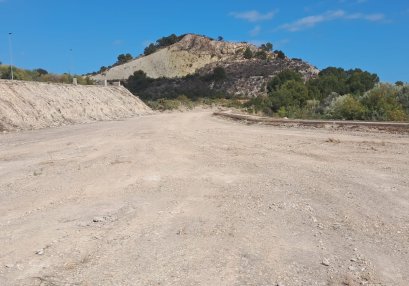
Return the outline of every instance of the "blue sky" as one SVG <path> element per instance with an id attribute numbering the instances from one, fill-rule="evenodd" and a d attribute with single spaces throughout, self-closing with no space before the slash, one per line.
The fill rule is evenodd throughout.
<path id="1" fill-rule="evenodd" d="M 81 0 L 0 0 L 0 61 L 9 64 L 8 33 L 13 32 L 13 52 L 15 65 L 27 68 L 44 68 L 51 72 L 61 73 L 66 72 L 84 73 L 98 70 L 101 66 L 112 64 L 120 53 L 130 53 L 135 56 L 143 52 L 144 47 L 158 38 L 173 33 L 179 34 L 190 33 L 204 34 L 213 37 L 222 36 L 227 40 L 252 42 L 257 44 L 269 41 L 273 43 L 275 49 L 282 49 L 288 56 L 304 59 L 318 67 L 337 66 L 345 68 L 353 68 L 358 67 L 378 74 L 382 81 L 394 82 L 398 80 L 409 81 L 409 0 L 324 0 L 320 1 L 304 0 L 297 1 L 287 0 L 264 1 L 260 0 L 217 0 L 197 1 L 177 0 L 171 1 Z"/>

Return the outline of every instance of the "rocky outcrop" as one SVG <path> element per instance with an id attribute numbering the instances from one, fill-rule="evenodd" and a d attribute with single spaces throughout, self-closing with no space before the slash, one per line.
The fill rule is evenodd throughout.
<path id="1" fill-rule="evenodd" d="M 151 109 L 144 104 L 139 98 L 131 94 L 128 90 L 123 87 L 85 86 L 80 86 L 64 84 L 55 84 L 35 82 L 0 80 L 0 128 L 2 131 L 7 130 L 25 130 L 72 124 L 83 123 L 95 121 L 120 119 L 139 115 L 151 113 Z"/>

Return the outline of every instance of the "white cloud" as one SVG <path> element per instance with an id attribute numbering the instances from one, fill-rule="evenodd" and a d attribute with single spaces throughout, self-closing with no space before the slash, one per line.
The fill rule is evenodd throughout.
<path id="1" fill-rule="evenodd" d="M 298 31 L 313 27 L 321 23 L 327 22 L 335 20 L 364 20 L 374 22 L 382 21 L 385 20 L 385 15 L 380 13 L 374 14 L 352 13 L 351 15 L 343 10 L 338 10 L 336 11 L 328 11 L 322 14 L 305 17 L 298 20 L 294 22 L 285 24 L 279 27 L 279 29 L 283 29 L 292 32 Z"/>
<path id="2" fill-rule="evenodd" d="M 256 22 L 270 20 L 276 15 L 277 11 L 271 11 L 264 14 L 259 12 L 255 10 L 250 10 L 252 11 L 236 12 L 232 12 L 229 14 L 237 19 L 239 19 L 244 20 L 250 22 Z"/>
<path id="3" fill-rule="evenodd" d="M 260 26 L 256 26 L 250 31 L 250 35 L 254 37 L 255 36 L 259 35 L 261 31 L 261 27 Z"/>

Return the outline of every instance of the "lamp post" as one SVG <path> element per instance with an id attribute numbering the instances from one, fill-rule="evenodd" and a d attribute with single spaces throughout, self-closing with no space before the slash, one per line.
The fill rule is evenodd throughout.
<path id="1" fill-rule="evenodd" d="M 13 63 L 13 59 L 12 42 L 12 34 L 10 31 L 9 36 L 9 48 L 10 62 L 11 78 L 11 80 L 14 80 Z"/>
<path id="2" fill-rule="evenodd" d="M 71 47 L 69 50 L 69 75 L 71 75 L 73 67 L 73 50 Z"/>

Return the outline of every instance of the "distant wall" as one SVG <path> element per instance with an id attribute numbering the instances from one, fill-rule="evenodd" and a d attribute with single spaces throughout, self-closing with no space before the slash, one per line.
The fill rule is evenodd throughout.
<path id="1" fill-rule="evenodd" d="M 88 122 L 104 120 L 112 120 L 152 113 L 151 109 L 147 106 L 137 97 L 131 94 L 128 90 L 123 87 L 117 86 L 87 86 L 19 81 L 0 80 L 0 130 L 25 130 L 72 124 L 84 123 Z"/>

